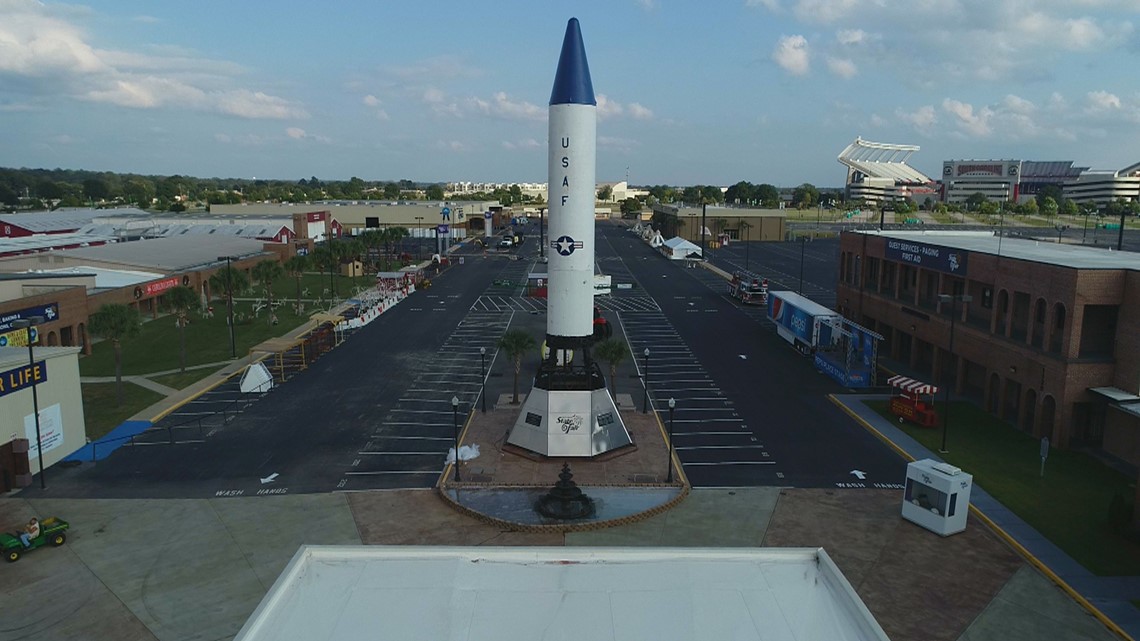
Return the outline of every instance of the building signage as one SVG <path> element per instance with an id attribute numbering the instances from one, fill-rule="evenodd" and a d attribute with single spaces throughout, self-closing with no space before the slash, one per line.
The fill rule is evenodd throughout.
<path id="1" fill-rule="evenodd" d="M 887 238 L 885 257 L 888 259 L 921 266 L 924 268 L 951 274 L 966 275 L 968 252 L 944 247 L 909 241 Z"/>
<path id="2" fill-rule="evenodd" d="M 24 309 L 18 311 L 0 314 L 0 332 L 5 332 L 13 328 L 13 322 L 20 319 L 26 319 L 38 316 L 44 318 L 45 322 L 51 322 L 59 319 L 59 314 L 58 303 L 50 303 L 48 304 Z"/>
<path id="3" fill-rule="evenodd" d="M 436 230 L 437 235 L 445 235 L 449 234 L 449 225 L 445 224 L 438 224 Z"/>
<path id="4" fill-rule="evenodd" d="M 38 328 L 31 327 L 26 330 L 20 329 L 0 334 L 0 347 L 24 347 L 28 345 L 30 336 L 30 341 L 34 346 L 38 341 Z"/>
<path id="5" fill-rule="evenodd" d="M 55 404 L 40 410 L 39 415 L 39 432 L 41 441 L 37 444 L 35 417 L 30 414 L 25 416 L 24 422 L 26 438 L 29 442 L 29 449 L 28 453 L 29 459 L 34 459 L 39 457 L 41 451 L 47 452 L 63 444 L 64 438 L 61 409 L 60 404 Z"/>
<path id="6" fill-rule="evenodd" d="M 179 280 L 176 276 L 175 278 L 169 278 L 148 283 L 142 287 L 146 296 L 153 296 L 179 285 Z"/>
<path id="7" fill-rule="evenodd" d="M 0 373 L 0 397 L 26 388 L 30 388 L 32 384 L 41 384 L 47 380 L 46 367 L 45 362 L 41 360 L 33 364 L 28 364 Z"/>
<path id="8" fill-rule="evenodd" d="M 959 164 L 956 168 L 956 176 L 975 175 L 987 175 L 1002 176 L 1004 173 L 1002 164 Z"/>

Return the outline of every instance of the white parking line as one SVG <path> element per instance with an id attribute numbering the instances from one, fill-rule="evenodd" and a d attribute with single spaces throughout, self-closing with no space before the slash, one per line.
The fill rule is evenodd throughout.
<path id="1" fill-rule="evenodd" d="M 719 462 L 683 462 L 683 466 L 708 466 L 731 465 L 774 465 L 776 461 L 721 461 Z"/>

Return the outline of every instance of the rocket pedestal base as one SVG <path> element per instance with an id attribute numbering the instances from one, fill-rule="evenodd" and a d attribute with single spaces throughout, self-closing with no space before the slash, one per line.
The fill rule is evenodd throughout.
<path id="1" fill-rule="evenodd" d="M 563 389 L 549 390 L 536 385 L 528 395 L 506 443 L 548 457 L 593 457 L 621 448 L 632 445 L 632 441 L 613 399 L 604 385 L 597 389 Z"/>

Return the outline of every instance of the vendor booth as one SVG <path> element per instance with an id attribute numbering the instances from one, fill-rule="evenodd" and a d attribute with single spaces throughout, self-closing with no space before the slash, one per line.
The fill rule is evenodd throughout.
<path id="1" fill-rule="evenodd" d="M 934 396 L 938 390 L 937 386 L 903 376 L 897 375 L 888 379 L 888 384 L 897 390 L 895 394 L 890 400 L 890 412 L 899 417 L 900 422 L 905 419 L 924 427 L 935 427 L 938 423 L 938 418 L 934 406 Z"/>
<path id="2" fill-rule="evenodd" d="M 908 464 L 902 515 L 906 519 L 941 536 L 947 536 L 965 530 L 972 487 L 972 475 L 964 472 L 957 467 L 930 459 L 924 459 Z"/>

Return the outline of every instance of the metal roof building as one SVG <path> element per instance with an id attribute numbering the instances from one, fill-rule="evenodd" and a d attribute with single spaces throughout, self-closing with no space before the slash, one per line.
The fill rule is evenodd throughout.
<path id="1" fill-rule="evenodd" d="M 263 241 L 224 235 L 189 235 L 171 238 L 159 238 L 116 243 L 95 247 L 85 247 L 63 251 L 0 259 L 0 271 L 22 271 L 32 269 L 77 267 L 85 266 L 158 272 L 164 274 L 188 271 L 216 265 L 218 257 L 227 255 L 242 258 L 265 253 Z"/>
<path id="2" fill-rule="evenodd" d="M 35 234 L 53 234 L 73 232 L 99 217 L 113 214 L 124 215 L 147 215 L 142 211 L 134 208 L 109 210 L 91 209 L 81 209 L 32 212 L 13 214 L 0 214 L 0 237 L 17 237 Z"/>
<path id="3" fill-rule="evenodd" d="M 236 637 L 237 641 L 344 639 L 442 640 L 489 639 L 500 641 L 549 639 L 762 640 L 771 641 L 887 641 L 887 636 L 823 549 L 775 548 L 704 549 L 700 548 L 487 548 L 355 546 L 335 547 L 305 546 L 301 548 Z"/>

